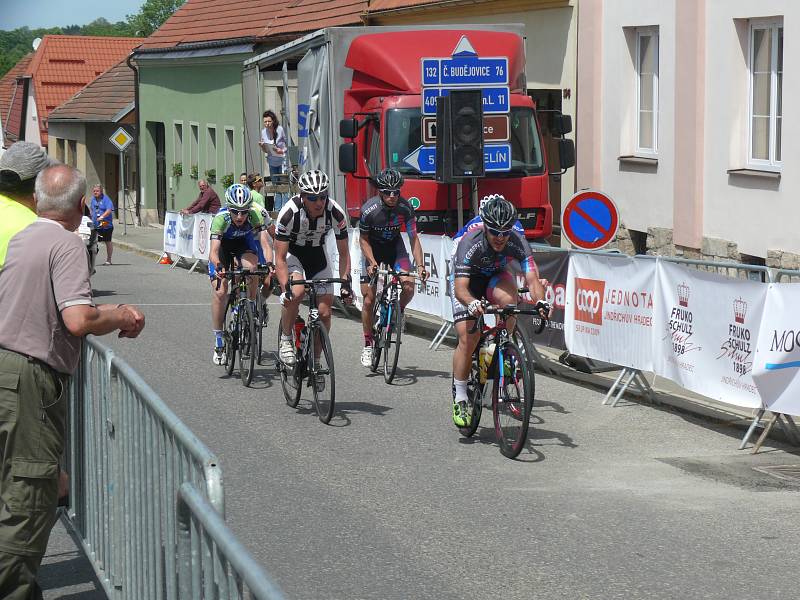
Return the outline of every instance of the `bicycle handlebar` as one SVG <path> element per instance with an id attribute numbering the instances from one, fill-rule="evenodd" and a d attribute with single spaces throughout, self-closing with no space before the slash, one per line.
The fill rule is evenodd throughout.
<path id="1" fill-rule="evenodd" d="M 538 335 L 542 332 L 546 324 L 549 319 L 541 314 L 534 304 L 527 303 L 527 308 L 518 304 L 508 304 L 504 306 L 499 306 L 493 305 L 484 299 L 480 302 L 484 308 L 484 314 L 492 314 L 499 315 L 503 317 L 520 314 L 536 316 L 540 318 L 540 322 L 539 326 L 534 333 Z M 471 334 L 478 330 L 479 319 L 476 319 L 475 325 L 467 332 Z"/>
<path id="2" fill-rule="evenodd" d="M 288 283 L 289 287 L 296 285 L 302 285 L 307 288 L 317 285 L 333 284 L 338 283 L 344 285 L 350 285 L 351 283 L 350 279 L 338 278 L 334 278 L 304 279 L 295 279 L 289 278 Z"/>
<path id="3" fill-rule="evenodd" d="M 415 272 L 414 273 L 410 272 L 402 271 L 396 271 L 392 269 L 378 269 L 375 271 L 375 275 L 394 275 L 400 277 L 420 278 L 419 274 Z"/>

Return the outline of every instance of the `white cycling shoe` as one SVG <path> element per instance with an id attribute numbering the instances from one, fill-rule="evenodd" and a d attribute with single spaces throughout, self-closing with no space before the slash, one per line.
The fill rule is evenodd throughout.
<path id="1" fill-rule="evenodd" d="M 279 347 L 279 359 L 286 365 L 294 365 L 296 362 L 295 346 L 293 341 L 289 340 L 281 340 Z"/>
<path id="2" fill-rule="evenodd" d="M 372 359 L 373 355 L 373 347 L 370 345 L 363 347 L 360 360 L 363 367 L 367 368 L 371 368 Z"/>
<path id="3" fill-rule="evenodd" d="M 213 351 L 213 355 L 212 360 L 215 365 L 225 365 L 225 356 L 224 347 L 215 347 Z"/>

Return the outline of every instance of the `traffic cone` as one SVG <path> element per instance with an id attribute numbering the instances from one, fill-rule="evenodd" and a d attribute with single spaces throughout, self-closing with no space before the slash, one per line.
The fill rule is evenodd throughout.
<path id="1" fill-rule="evenodd" d="M 159 261 L 158 264 L 166 265 L 170 265 L 174 263 L 173 262 L 170 257 L 168 253 L 164 252 Z"/>

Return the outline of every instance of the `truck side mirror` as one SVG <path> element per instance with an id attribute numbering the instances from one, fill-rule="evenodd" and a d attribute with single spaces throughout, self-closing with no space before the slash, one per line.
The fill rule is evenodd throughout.
<path id="1" fill-rule="evenodd" d="M 352 143 L 342 143 L 339 147 L 339 168 L 342 173 L 356 173 L 357 169 L 357 159 L 356 144 L 351 142 Z"/>
<path id="2" fill-rule="evenodd" d="M 559 159 L 562 172 L 569 168 L 574 167 L 576 162 L 574 141 L 571 139 L 559 139 L 558 143 Z"/>
<path id="3" fill-rule="evenodd" d="M 358 122 L 356 118 L 352 118 L 350 119 L 342 119 L 339 124 L 339 133 L 340 137 L 348 139 L 352 139 L 357 137 L 359 128 Z"/>
<path id="4" fill-rule="evenodd" d="M 557 114 L 554 119 L 555 135 L 562 136 L 572 132 L 572 120 L 571 115 Z"/>

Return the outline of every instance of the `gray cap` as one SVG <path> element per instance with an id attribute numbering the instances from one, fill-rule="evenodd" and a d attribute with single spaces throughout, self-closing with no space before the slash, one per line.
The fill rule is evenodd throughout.
<path id="1" fill-rule="evenodd" d="M 39 172 L 50 166 L 59 164 L 58 162 L 47 155 L 46 149 L 39 145 L 31 142 L 20 141 L 11 145 L 0 157 L 0 172 L 8 171 L 17 175 L 21 181 L 25 181 L 35 178 Z"/>

